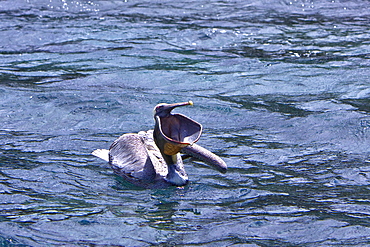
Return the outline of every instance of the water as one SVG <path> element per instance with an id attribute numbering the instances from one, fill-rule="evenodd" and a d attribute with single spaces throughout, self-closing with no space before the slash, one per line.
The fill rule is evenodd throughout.
<path id="1" fill-rule="evenodd" d="M 365 246 L 370 245 L 370 199 L 369 195 L 370 173 L 370 85 L 370 29 L 368 1 L 297 1 L 112 1 L 0 0 L 0 209 L 0 246 L 48 246 L 52 245 L 83 246 L 107 245 L 132 246 Z M 107 148 L 121 133 L 153 129 L 152 109 L 157 103 L 186 101 L 193 100 L 196 105 L 176 110 L 203 124 L 204 132 L 199 144 L 220 155 L 229 165 L 228 173 L 222 174 L 195 160 L 188 160 L 185 164 L 191 183 L 183 188 L 171 188 L 160 190 L 145 190 L 132 186 L 113 174 L 108 165 L 91 156 L 90 152 L 97 148 Z"/>

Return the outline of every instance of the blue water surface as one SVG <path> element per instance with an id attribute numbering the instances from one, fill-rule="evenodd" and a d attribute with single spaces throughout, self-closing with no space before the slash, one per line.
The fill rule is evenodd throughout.
<path id="1" fill-rule="evenodd" d="M 0 246 L 342 246 L 368 246 L 370 242 L 370 85 L 370 4 L 363 0 L 309 0 L 186 1 L 30 0 L 1 0 L 0 8 Z M 114 174 L 107 164 L 89 154 L 96 148 L 107 148 L 122 133 L 153 129 L 153 107 L 160 102 L 172 103 L 192 100 L 195 106 L 176 109 L 204 125 L 204 133 L 198 143 L 222 157 L 230 168 L 224 175 L 196 160 L 185 160 L 190 182 L 186 187 L 155 190 L 144 190 L 129 184 Z"/>

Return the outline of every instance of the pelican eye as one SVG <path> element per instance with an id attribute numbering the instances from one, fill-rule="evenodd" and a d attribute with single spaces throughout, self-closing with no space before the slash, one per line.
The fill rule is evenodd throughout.
<path id="1" fill-rule="evenodd" d="M 162 108 L 163 110 L 164 105 L 159 105 L 154 109 L 157 111 L 161 110 Z"/>

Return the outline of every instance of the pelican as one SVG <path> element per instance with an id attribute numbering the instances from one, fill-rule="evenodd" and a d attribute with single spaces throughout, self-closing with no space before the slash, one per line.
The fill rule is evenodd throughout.
<path id="1" fill-rule="evenodd" d="M 220 172 L 225 173 L 227 169 L 226 163 L 219 157 L 213 153 L 194 143 L 199 140 L 202 132 L 202 125 L 195 121 L 181 114 L 174 114 L 170 112 L 175 108 L 182 106 L 193 105 L 192 101 L 170 104 L 162 103 L 157 105 L 154 109 L 154 115 L 155 125 L 154 130 L 142 131 L 135 133 L 130 133 L 124 134 L 112 143 L 109 150 L 105 149 L 98 149 L 92 152 L 93 155 L 102 159 L 108 162 L 115 173 L 131 183 L 144 188 L 159 188 L 166 187 L 170 185 L 177 186 L 185 186 L 188 182 L 188 176 L 184 168 L 182 157 L 180 153 L 196 158 L 214 167 Z"/>

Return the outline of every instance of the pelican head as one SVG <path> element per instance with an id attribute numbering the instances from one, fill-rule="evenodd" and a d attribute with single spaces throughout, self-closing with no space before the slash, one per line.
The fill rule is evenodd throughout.
<path id="1" fill-rule="evenodd" d="M 190 105 L 194 105 L 193 104 L 192 100 L 187 102 L 175 103 L 173 104 L 161 103 L 155 106 L 154 111 L 154 117 L 158 116 L 161 117 L 166 117 L 170 115 L 172 110 L 177 107 Z"/>
<path id="2" fill-rule="evenodd" d="M 172 114 L 171 112 L 174 108 L 182 106 L 193 105 L 192 100 L 187 102 L 185 102 L 170 104 L 158 104 L 154 109 L 155 126 L 153 136 L 155 142 L 161 153 L 169 168 L 169 172 L 167 178 L 169 182 L 178 185 L 183 185 L 187 183 L 187 176 L 185 171 L 182 166 L 179 165 L 179 159 L 178 154 L 181 149 L 198 141 L 202 131 L 202 126 L 195 121 L 181 114 Z"/>

